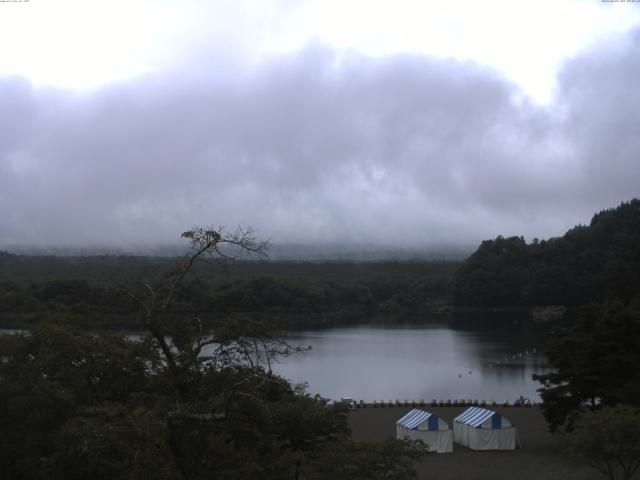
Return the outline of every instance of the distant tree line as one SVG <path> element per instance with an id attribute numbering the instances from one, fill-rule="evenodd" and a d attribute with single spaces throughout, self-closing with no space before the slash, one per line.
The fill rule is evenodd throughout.
<path id="1" fill-rule="evenodd" d="M 180 284 L 172 310 L 177 314 L 200 315 L 204 322 L 212 324 L 230 314 L 245 314 L 277 317 L 291 328 L 299 328 L 369 321 L 374 317 L 395 321 L 409 315 L 413 317 L 445 313 L 451 303 L 449 285 L 458 263 L 450 262 L 351 264 L 273 263 L 248 262 L 235 264 L 225 273 L 220 269 L 193 268 L 195 275 Z M 119 287 L 134 280 L 154 282 L 162 281 L 163 271 L 175 264 L 179 259 L 130 257 L 104 258 L 74 258 L 26 257 L 3 253 L 0 259 L 0 325 L 17 327 L 30 325 L 44 318 L 58 315 L 73 320 L 81 328 L 130 328 L 134 325 L 137 306 L 119 291 Z M 63 264 L 73 265 L 88 264 L 90 269 L 81 276 L 67 277 L 63 268 L 58 278 L 52 273 Z M 9 273 L 16 269 L 22 273 L 14 278 Z"/>

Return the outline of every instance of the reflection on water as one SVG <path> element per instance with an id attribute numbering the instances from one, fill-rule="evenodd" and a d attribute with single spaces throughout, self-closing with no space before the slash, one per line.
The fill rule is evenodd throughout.
<path id="1" fill-rule="evenodd" d="M 351 397 L 368 401 L 452 399 L 479 399 L 512 402 L 521 395 L 532 400 L 540 400 L 536 390 L 540 386 L 530 378 L 533 373 L 542 373 L 548 370 L 541 346 L 543 340 L 517 323 L 506 329 L 504 323 L 497 328 L 475 324 L 475 329 L 467 324 L 453 323 L 454 328 L 438 326 L 359 327 L 300 332 L 290 335 L 290 341 L 297 345 L 312 345 L 312 350 L 303 354 L 291 355 L 273 368 L 294 383 L 308 382 L 310 393 L 332 398 Z M 140 334 L 128 334 L 129 338 L 139 339 Z M 12 330 L 2 330 L 3 333 L 17 333 Z"/>
<path id="2" fill-rule="evenodd" d="M 421 400 L 456 398 L 503 401 L 512 401 L 520 395 L 538 401 L 537 389 L 540 385 L 531 379 L 531 374 L 546 372 L 548 368 L 540 347 L 540 341 L 519 332 L 502 332 L 457 330 L 446 327 L 420 326 L 381 328 L 367 326 L 303 332 L 291 335 L 291 341 L 301 345 L 311 345 L 313 350 L 303 355 L 291 356 L 274 369 L 293 382 L 308 381 L 310 394 L 318 393 L 329 398 L 350 397 L 367 400 Z"/>

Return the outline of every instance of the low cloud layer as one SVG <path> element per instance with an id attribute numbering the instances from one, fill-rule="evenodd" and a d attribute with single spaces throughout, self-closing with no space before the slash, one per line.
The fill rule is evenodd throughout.
<path id="1" fill-rule="evenodd" d="M 528 102 L 514 86 L 494 72 L 475 64 L 408 55 L 372 59 L 354 54 L 339 54 L 321 45 L 311 45 L 299 52 L 271 59 L 249 70 L 212 68 L 203 58 L 170 71 L 83 94 L 33 87 L 18 76 L 0 80 L 0 244 L 59 245 L 97 245 L 158 244 L 174 242 L 182 230 L 195 224 L 250 225 L 276 243 L 358 243 L 412 246 L 473 243 L 500 234 L 542 238 L 560 234 L 578 222 L 587 222 L 593 212 L 639 195 L 640 178 L 640 94 L 635 80 L 640 77 L 639 33 L 635 32 L 567 63 L 561 72 L 555 103 L 542 107 Z"/>

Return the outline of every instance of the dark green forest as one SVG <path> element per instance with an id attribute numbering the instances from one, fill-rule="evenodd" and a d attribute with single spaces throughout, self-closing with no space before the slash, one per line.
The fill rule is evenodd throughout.
<path id="1" fill-rule="evenodd" d="M 534 376 L 540 383 L 541 408 L 551 431 L 556 433 L 559 448 L 570 461 L 589 465 L 612 480 L 621 471 L 621 478 L 631 479 L 640 465 L 640 348 L 640 200 L 635 199 L 595 214 L 588 226 L 578 225 L 560 237 L 526 243 L 523 237 L 501 237 L 483 242 L 455 273 L 451 285 L 453 303 L 457 309 L 525 309 L 531 311 L 533 320 L 546 331 L 547 341 L 546 355 L 552 369 L 548 373 Z M 613 427 L 612 417 L 619 419 Z"/>
<path id="2" fill-rule="evenodd" d="M 560 237 L 527 243 L 522 237 L 501 237 L 483 242 L 465 262 L 443 261 L 354 263 L 344 262 L 305 263 L 299 262 L 242 261 L 227 265 L 198 264 L 193 275 L 180 286 L 176 311 L 201 317 L 211 324 L 228 314 L 266 315 L 276 317 L 290 328 L 304 328 L 370 322 L 422 321 L 437 318 L 443 319 L 454 309 L 516 308 L 521 309 L 550 306 L 575 307 L 616 298 L 628 303 L 640 290 L 640 200 L 635 199 L 596 214 L 588 226 L 577 226 Z M 136 328 L 136 305 L 119 293 L 121 287 L 136 281 L 158 282 L 181 258 L 126 256 L 29 256 L 0 252 L 0 325 L 7 327 L 25 327 L 52 315 L 70 317 L 82 328 L 113 329 Z"/>
<path id="3" fill-rule="evenodd" d="M 92 335 L 58 324 L 40 324 L 27 335 L 0 335 L 0 469 L 3 479 L 200 479 L 354 479 L 414 479 L 410 460 L 417 454 L 400 441 L 383 444 L 354 443 L 349 440 L 346 418 L 346 406 L 327 407 L 266 369 L 261 361 L 250 366 L 240 361 L 237 353 L 243 344 L 243 334 L 227 335 L 212 355 L 196 358 L 192 356 L 195 336 L 171 346 L 177 354 L 173 363 L 163 357 L 152 337 L 143 342 L 134 342 L 113 334 Z"/>
<path id="4" fill-rule="evenodd" d="M 458 310 L 527 311 L 537 307 L 559 308 L 561 320 L 539 325 L 549 336 L 547 356 L 554 371 L 537 377 L 541 384 L 542 409 L 550 428 L 578 441 L 581 425 L 599 425 L 585 413 L 640 404 L 640 199 L 595 214 L 589 226 L 577 226 L 559 238 L 526 243 L 522 237 L 488 239 L 464 262 L 303 263 L 258 261 L 229 263 L 215 253 L 218 243 L 239 241 L 202 228 L 182 234 L 192 244 L 184 258 L 116 256 L 74 257 L 33 257 L 0 252 L 0 325 L 28 329 L 23 333 L 0 336 L 0 469 L 6 479 L 162 478 L 177 479 L 219 478 L 366 479 L 413 479 L 412 459 L 418 458 L 421 445 L 392 441 L 382 444 L 363 444 L 350 441 L 344 405 L 327 408 L 321 399 L 309 396 L 302 386 L 291 385 L 271 371 L 271 360 L 301 348 L 288 343 L 286 330 L 357 323 L 394 322 L 448 318 Z M 142 333 L 143 341 L 133 341 L 113 331 L 132 329 Z M 251 238 L 242 237 L 239 246 L 250 251 L 260 251 Z"/>
<path id="5" fill-rule="evenodd" d="M 136 278 L 104 291 L 113 296 L 100 299 L 105 310 L 110 300 L 137 312 L 135 318 L 143 339 L 134 341 L 121 334 L 95 333 L 79 329 L 72 314 L 52 313 L 25 332 L 0 336 L 0 473 L 7 480 L 48 479 L 234 479 L 376 479 L 407 480 L 416 476 L 410 459 L 416 459 L 423 445 L 415 442 L 357 443 L 350 441 L 346 420 L 347 405 L 326 406 L 322 399 L 310 396 L 303 386 L 292 385 L 272 372 L 271 365 L 276 358 L 302 348 L 289 343 L 285 332 L 270 319 L 238 315 L 225 315 L 210 332 L 199 318 L 189 314 L 193 304 L 183 285 L 197 261 L 207 256 L 220 259 L 219 244 L 230 244 L 257 254 L 263 246 L 248 235 L 225 237 L 215 230 L 196 229 L 182 234 L 191 242 L 190 254 L 164 275 L 151 280 Z M 83 299 L 89 312 L 98 303 L 88 296 L 93 292 L 85 280 L 61 280 L 59 284 L 44 283 L 45 298 L 63 297 L 64 305 Z M 119 297 L 128 298 L 132 305 L 121 304 Z"/>
<path id="6" fill-rule="evenodd" d="M 640 200 L 634 199 L 617 207 L 595 214 L 588 226 L 576 226 L 560 237 L 547 240 L 534 240 L 529 244 L 521 237 L 501 237 L 483 242 L 455 273 L 452 283 L 453 300 L 456 307 L 483 307 L 510 306 L 529 307 L 554 305 L 575 306 L 617 298 L 627 303 L 640 292 Z"/>
<path id="7" fill-rule="evenodd" d="M 385 262 L 364 264 L 350 263 L 314 263 L 247 261 L 224 265 L 212 265 L 205 262 L 194 267 L 194 274 L 180 284 L 174 309 L 175 313 L 201 316 L 210 326 L 228 314 L 265 315 L 276 318 L 291 328 L 301 328 L 376 321 L 387 322 L 437 316 L 447 312 L 450 307 L 449 284 L 458 262 Z M 33 257 L 0 252 L 0 325 L 7 327 L 22 327 L 30 325 L 52 315 L 64 316 L 83 328 L 111 329 L 136 328 L 137 305 L 119 291 L 123 287 L 139 281 L 160 282 L 182 260 L 178 258 L 111 256 L 81 257 Z"/>

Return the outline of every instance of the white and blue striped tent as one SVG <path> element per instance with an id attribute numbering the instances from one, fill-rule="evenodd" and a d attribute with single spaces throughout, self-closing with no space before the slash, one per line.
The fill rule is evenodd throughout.
<path id="1" fill-rule="evenodd" d="M 398 439 L 407 438 L 417 440 L 422 440 L 425 444 L 429 446 L 429 451 L 440 453 L 447 453 L 453 451 L 453 433 L 448 423 L 431 413 L 418 409 L 413 409 L 396 422 Z"/>
<path id="2" fill-rule="evenodd" d="M 500 414 L 494 411 L 478 407 L 469 407 L 454 419 L 454 438 L 455 442 L 475 450 L 514 450 L 516 446 L 517 436 L 517 431 L 511 422 Z"/>

